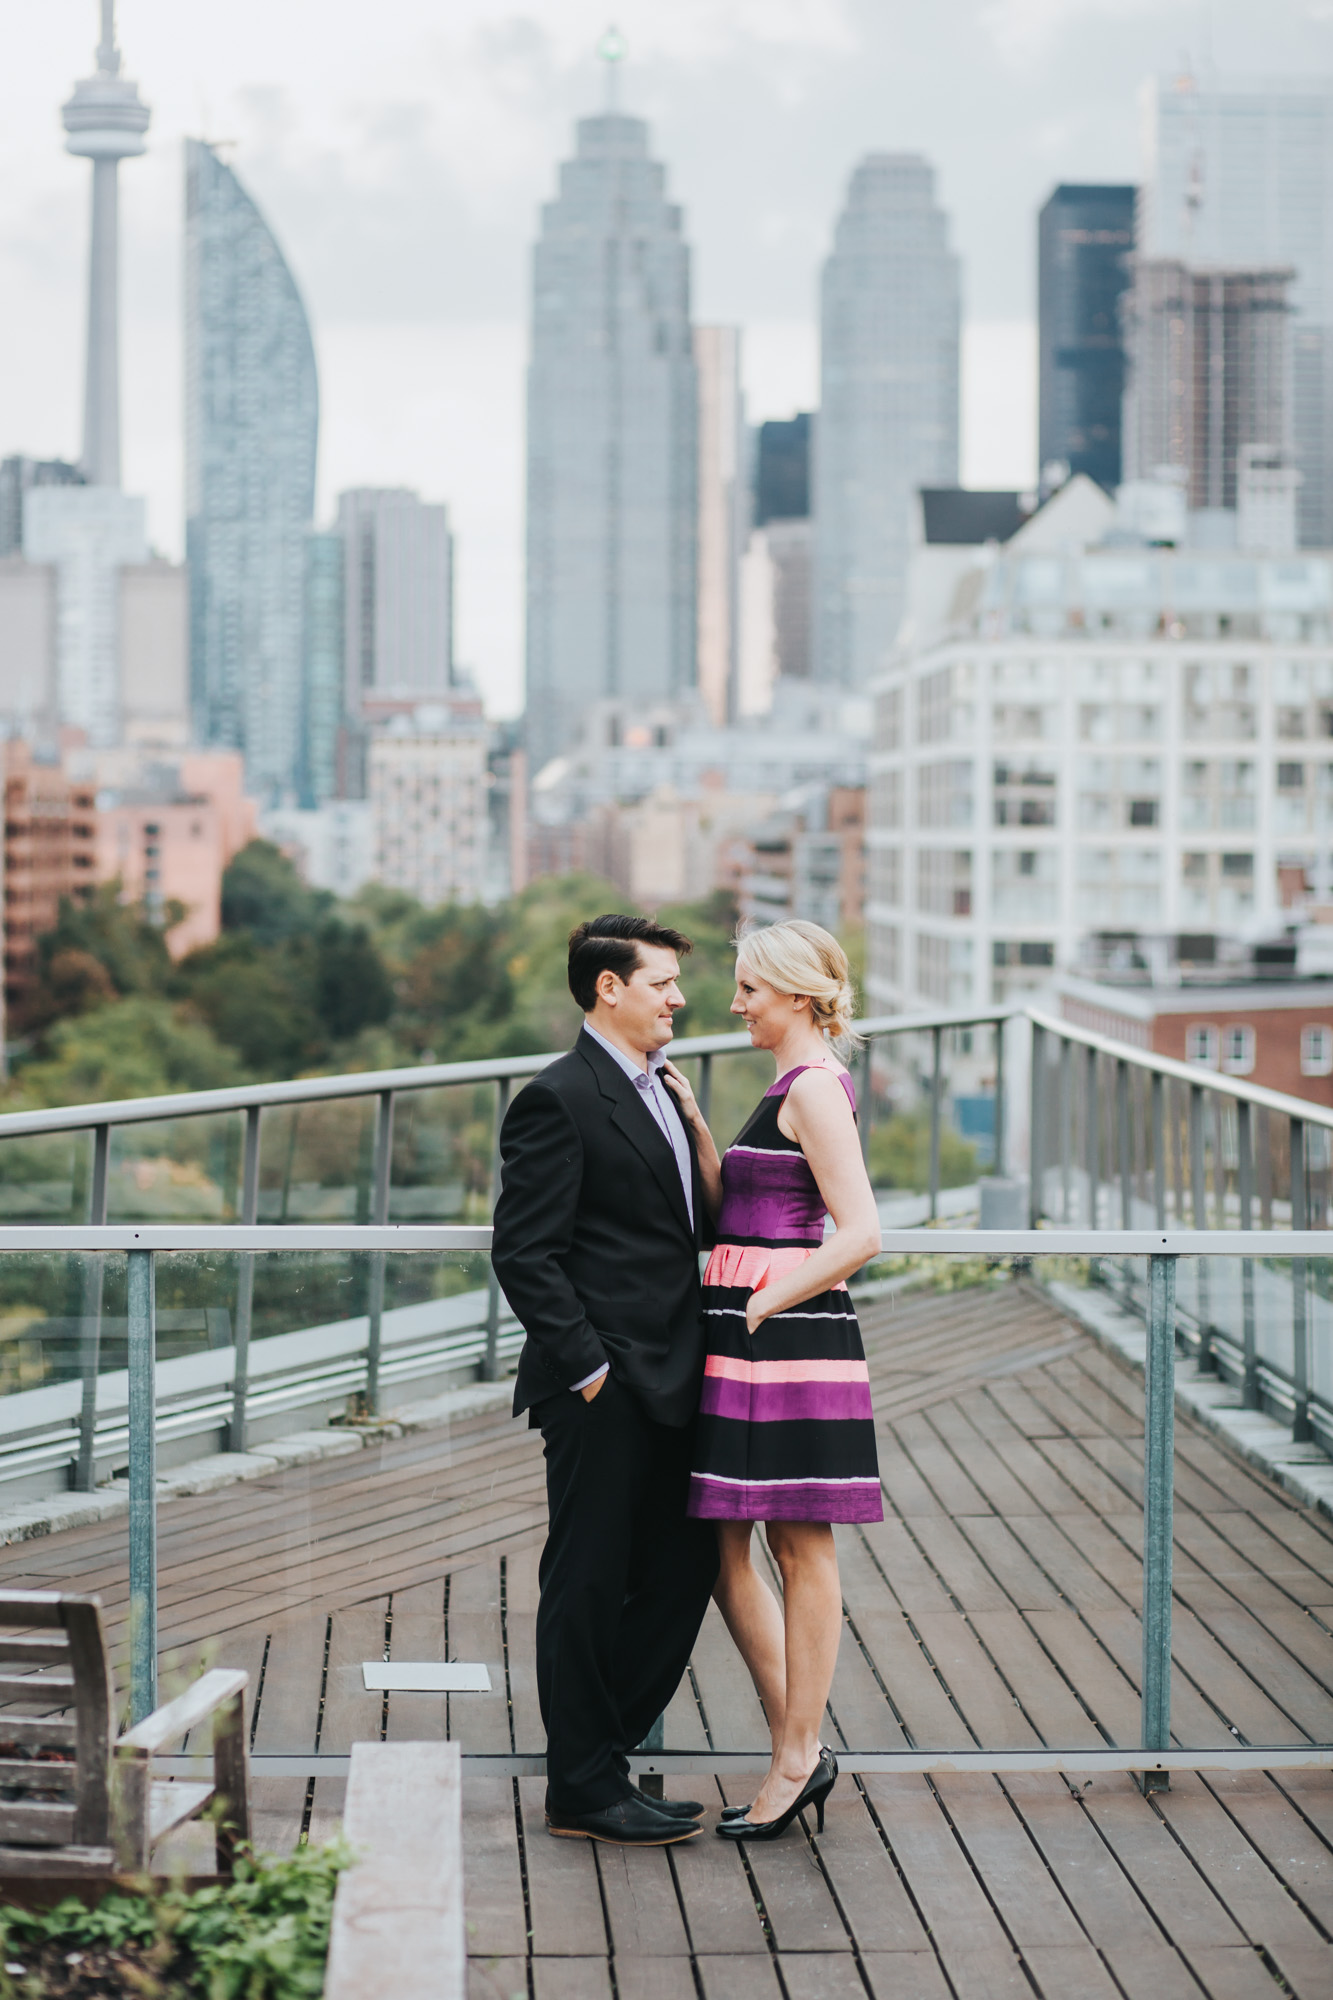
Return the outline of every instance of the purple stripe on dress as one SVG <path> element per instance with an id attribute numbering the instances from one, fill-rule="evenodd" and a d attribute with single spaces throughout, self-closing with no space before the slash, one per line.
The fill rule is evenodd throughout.
<path id="1" fill-rule="evenodd" d="M 839 1523 L 883 1520 L 883 1492 L 877 1480 L 868 1479 L 832 1484 L 817 1482 L 750 1482 L 743 1484 L 726 1484 L 695 1473 L 692 1477 L 686 1513 L 692 1518 L 766 1521 L 779 1520 L 804 1520 Z"/>
<path id="2" fill-rule="evenodd" d="M 724 1168 L 724 1199 L 716 1230 L 721 1240 L 774 1239 L 807 1240 L 816 1245 L 823 1240 L 825 1209 L 815 1179 L 802 1153 L 732 1152 L 728 1153 Z"/>
<path id="3" fill-rule="evenodd" d="M 737 1421 L 766 1422 L 816 1420 L 874 1420 L 869 1382 L 838 1382 L 834 1381 L 750 1383 L 710 1375 L 705 1377 L 700 1408 L 703 1413 Z"/>

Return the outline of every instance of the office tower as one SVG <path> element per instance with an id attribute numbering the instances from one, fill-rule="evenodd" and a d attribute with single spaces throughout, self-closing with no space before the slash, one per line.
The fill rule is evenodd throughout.
<path id="1" fill-rule="evenodd" d="M 0 558 L 21 554 L 23 537 L 22 530 L 24 496 L 32 487 L 51 485 L 81 485 L 85 483 L 80 467 L 59 459 L 40 461 L 19 454 L 0 461 Z"/>
<path id="2" fill-rule="evenodd" d="M 1089 476 L 1110 492 L 1121 482 L 1121 406 L 1124 383 L 1124 357 L 1119 301 L 1129 282 L 1128 260 L 1134 245 L 1135 190 L 1132 186 L 1060 185 L 1046 201 L 1039 218 L 1039 457 L 1042 468 L 1059 463 Z"/>
<path id="3" fill-rule="evenodd" d="M 313 809 L 338 792 L 338 750 L 345 714 L 345 543 L 341 531 L 310 531 L 306 537 L 303 626 L 303 727 L 299 793 L 302 806 Z"/>
<path id="4" fill-rule="evenodd" d="M 810 460 L 813 419 L 810 413 L 800 413 L 788 420 L 770 420 L 758 425 L 755 438 L 753 520 L 757 528 L 774 519 L 790 520 L 810 516 Z"/>
<path id="5" fill-rule="evenodd" d="M 447 507 L 424 502 L 411 490 L 366 488 L 343 492 L 338 501 L 338 530 L 344 545 L 345 710 L 358 722 L 424 700 L 444 699 L 453 679 L 452 640 L 453 558 Z"/>
<path id="6" fill-rule="evenodd" d="M 1259 446 L 1281 457 L 1291 444 L 1289 270 L 1191 267 L 1175 259 L 1134 258 L 1131 286 L 1124 303 L 1128 373 L 1124 409 L 1124 469 L 1128 480 L 1147 480 L 1166 467 L 1180 470 L 1191 510 L 1235 511 L 1241 448 Z"/>
<path id="7" fill-rule="evenodd" d="M 138 97 L 137 86 L 120 75 L 121 57 L 115 41 L 114 0 L 101 0 L 101 38 L 96 54 L 97 74 L 78 83 L 62 111 L 67 152 L 92 159 L 93 171 L 82 470 L 89 485 L 119 488 L 121 477 L 120 454 L 118 258 L 118 167 L 121 159 L 143 154 L 150 113 Z"/>
<path id="8" fill-rule="evenodd" d="M 121 572 L 125 566 L 148 563 L 144 501 L 106 485 L 34 487 L 24 499 L 24 555 L 29 563 L 54 566 L 56 577 L 56 709 L 60 722 L 85 731 L 93 747 L 115 744 L 121 734 Z"/>
<path id="9" fill-rule="evenodd" d="M 871 154 L 854 171 L 822 280 L 821 406 L 816 430 L 814 497 L 816 533 L 815 675 L 823 681 L 862 689 L 887 663 L 903 608 L 914 496 L 919 487 L 957 484 L 959 417 L 959 266 L 948 245 L 946 216 L 936 203 L 934 170 L 918 155 Z"/>
<path id="10" fill-rule="evenodd" d="M 528 387 L 526 676 L 529 743 L 533 772 L 575 740 L 583 711 L 598 700 L 623 699 L 640 708 L 680 699 L 695 686 L 696 632 L 697 381 L 690 326 L 690 271 L 680 209 L 666 199 L 665 169 L 649 155 L 646 122 L 609 109 L 579 122 L 575 157 L 561 166 L 558 197 L 544 206 L 533 268 L 532 340 Z"/>
<path id="11" fill-rule="evenodd" d="M 700 694 L 713 721 L 721 726 L 734 714 L 739 630 L 739 564 L 748 524 L 744 407 L 741 380 L 741 331 L 734 327 L 706 326 L 694 330 L 694 354 L 699 386 L 697 572 L 698 604 L 697 677 Z"/>
<path id="12" fill-rule="evenodd" d="M 298 290 L 274 236 L 232 169 L 205 143 L 190 139 L 186 144 L 186 534 L 191 587 L 191 680 L 196 729 L 202 743 L 241 749 L 251 790 L 268 799 L 289 795 L 299 781 L 302 700 L 301 630 L 306 534 L 313 508 L 318 412 L 317 374 L 309 324 Z"/>
<path id="13" fill-rule="evenodd" d="M 1206 85 L 1187 74 L 1148 82 L 1143 97 L 1144 171 L 1137 236 L 1142 254 L 1217 268 L 1293 270 L 1292 443 L 1300 479 L 1300 538 L 1303 546 L 1333 547 L 1333 77 L 1222 79 Z"/>

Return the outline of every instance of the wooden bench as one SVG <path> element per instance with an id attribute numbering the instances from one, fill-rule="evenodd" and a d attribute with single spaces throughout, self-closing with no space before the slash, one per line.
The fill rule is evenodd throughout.
<path id="1" fill-rule="evenodd" d="M 215 1838 L 219 1874 L 230 1875 L 236 1843 L 249 1838 L 248 1750 L 244 1728 L 243 1698 L 249 1675 L 237 1670 L 213 1670 L 112 1744 L 111 1682 L 97 1597 L 38 1592 L 0 1594 L 0 1878 L 92 1878 L 147 1871 L 155 1845 L 170 1831 L 220 1801 Z M 152 1779 L 152 1755 L 212 1719 L 212 1782 L 158 1782 Z"/>
<path id="2" fill-rule="evenodd" d="M 464 2000 L 466 1981 L 462 1867 L 460 1750 L 455 1742 L 366 1742 L 353 1745 L 344 1817 L 344 1835 L 359 1859 L 338 1879 L 323 2000 Z"/>

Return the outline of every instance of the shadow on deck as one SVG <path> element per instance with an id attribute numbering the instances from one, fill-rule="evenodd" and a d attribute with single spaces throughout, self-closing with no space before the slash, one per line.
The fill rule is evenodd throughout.
<path id="1" fill-rule="evenodd" d="M 1018 1994 L 1054 1999 L 1333 1994 L 1333 1775 L 1257 1772 L 1176 1776 L 1169 1793 L 1145 1801 L 1129 1776 L 844 1777 L 819 1840 L 800 1833 L 744 1856 L 704 1835 L 686 1847 L 627 1854 L 545 1837 L 541 1779 L 468 1778 L 464 1845 L 473 2000 L 927 2000 Z M 839 1530 L 847 1622 L 829 1714 L 828 1741 L 857 1748 L 1136 1744 L 1138 1729 L 1142 1385 L 1022 1282 L 876 1304 L 864 1313 L 890 1516 L 881 1527 Z M 160 1513 L 162 1638 L 184 1672 L 211 1640 L 215 1659 L 251 1671 L 255 1752 L 342 1752 L 358 1739 L 457 1736 L 467 1750 L 528 1751 L 542 1747 L 531 1662 L 543 1501 L 539 1439 L 497 1415 L 167 1506 Z M 1182 1420 L 1177 1424 L 1174 1733 L 1190 1746 L 1333 1740 L 1333 1530 Z M 753 1750 L 766 1740 L 759 1707 L 716 1615 L 712 1613 L 666 1724 L 668 1747 Z M 0 1551 L 5 1585 L 100 1589 L 121 1649 L 127 1593 L 123 1520 Z M 272 1778 L 258 1781 L 259 1844 L 279 1848 L 332 1832 L 342 1803 L 340 1781 Z M 486 1660 L 492 1696 L 367 1693 L 360 1663 L 388 1658 Z M 722 1801 L 736 1786 L 682 1779 L 671 1784 Z"/>

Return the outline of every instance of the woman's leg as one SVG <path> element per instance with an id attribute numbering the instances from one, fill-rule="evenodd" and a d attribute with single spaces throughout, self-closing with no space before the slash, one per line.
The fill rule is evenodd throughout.
<path id="1" fill-rule="evenodd" d="M 781 1731 L 774 1730 L 773 1763 L 748 1816 L 758 1824 L 772 1819 L 788 1808 L 812 1773 L 819 1758 L 821 1728 L 835 1668 L 842 1623 L 842 1605 L 836 1551 L 831 1528 L 827 1523 L 776 1522 L 766 1525 L 767 1540 L 782 1574 L 785 1617 L 785 1704 Z"/>
<path id="2" fill-rule="evenodd" d="M 729 1631 L 750 1672 L 763 1705 L 775 1749 L 782 1735 L 785 1707 L 785 1642 L 783 1614 L 770 1587 L 755 1569 L 752 1559 L 753 1523 L 740 1521 L 717 1521 L 721 1565 L 713 1594 Z"/>

